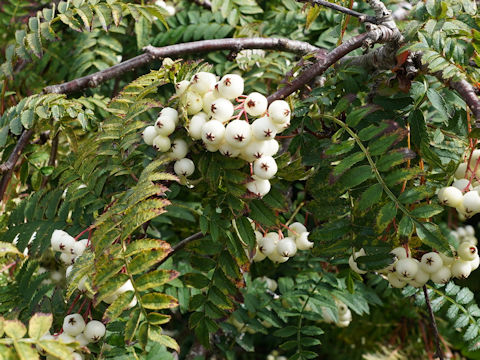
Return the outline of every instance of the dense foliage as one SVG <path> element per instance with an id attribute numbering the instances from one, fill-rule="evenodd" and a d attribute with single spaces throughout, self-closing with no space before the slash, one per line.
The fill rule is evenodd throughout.
<path id="1" fill-rule="evenodd" d="M 256 37 L 279 37 L 302 41 L 329 51 L 367 29 L 359 19 L 327 8 L 289 0 L 243 0 L 173 1 L 175 13 L 162 2 L 102 0 L 44 1 L 8 0 L 0 4 L 0 159 L 5 165 L 26 133 L 30 134 L 20 156 L 9 168 L 0 168 L 0 359 L 73 358 L 73 350 L 87 359 L 312 359 L 433 359 L 437 341 L 445 354 L 455 358 L 480 359 L 479 271 L 475 271 L 466 279 L 453 279 L 444 285 L 430 281 L 423 286 L 392 287 L 384 270 L 397 260 L 390 251 L 402 245 L 417 260 L 432 250 L 454 256 L 466 223 L 478 233 L 478 215 L 441 205 L 435 193 L 454 182 L 458 165 L 480 158 L 472 154 L 480 137 L 470 105 L 452 84 L 464 80 L 478 90 L 480 82 L 480 20 L 474 0 L 428 0 L 411 4 L 388 0 L 383 3 L 397 15 L 396 23 L 404 39 L 396 54 L 397 66 L 388 69 L 342 60 L 286 99 L 292 110 L 291 125 L 277 137 L 281 148 L 275 156 L 278 169 L 267 195 L 260 197 L 246 191 L 252 168 L 248 162 L 206 150 L 200 141 L 193 141 L 181 125 L 174 134 L 187 139 L 196 171 L 188 178 L 174 173 L 174 159 L 143 142 L 141 134 L 167 105 L 178 109 L 184 122 L 189 123 L 174 85 L 201 71 L 240 74 L 245 80 L 245 95 L 255 91 L 267 96 L 289 85 L 298 74 L 313 67 L 325 52 L 303 56 L 297 52 L 239 48 L 193 54 L 171 59 L 154 58 L 105 82 L 91 83 L 72 92 L 54 93 L 43 88 L 104 70 L 142 53 L 147 45 L 159 47 L 199 40 Z M 295 221 L 304 224 L 315 246 L 282 263 L 251 260 L 258 250 L 254 230 L 286 234 Z M 66 316 L 75 312 L 106 325 L 105 337 L 87 345 L 46 336 L 60 334 Z M 64 276 L 66 266 L 51 245 L 52 234 L 59 228 L 77 239 L 88 239 L 88 247 Z M 338 1 L 340 5 L 374 16 L 368 2 Z M 461 191 L 477 186 L 476 162 L 460 176 L 470 179 Z M 407 59 L 413 59 L 414 75 L 406 70 Z M 354 266 L 348 258 L 363 249 Z M 431 309 L 435 315 L 437 329 L 432 329 Z M 363 55 L 361 48 L 348 55 Z M 128 281 L 129 290 L 118 291 Z M 345 322 L 345 312 L 354 314 Z"/>

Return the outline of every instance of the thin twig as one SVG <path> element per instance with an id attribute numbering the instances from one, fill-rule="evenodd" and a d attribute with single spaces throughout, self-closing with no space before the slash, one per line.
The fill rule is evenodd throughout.
<path id="1" fill-rule="evenodd" d="M 24 148 L 27 144 L 30 138 L 33 134 L 33 128 L 28 130 L 24 130 L 19 139 L 9 158 L 5 163 L 0 165 L 0 174 L 1 174 L 10 170 L 14 167 L 18 160 Z"/>
<path id="2" fill-rule="evenodd" d="M 177 252 L 182 249 L 188 244 L 193 241 L 201 238 L 205 236 L 202 232 L 198 232 L 182 240 L 174 246 L 172 247 L 172 251 L 161 260 L 156 266 L 157 268 L 161 266 L 164 263 L 172 256 Z"/>
<path id="3" fill-rule="evenodd" d="M 268 97 L 269 104 L 275 100 L 284 99 L 301 88 L 313 78 L 322 74 L 331 66 L 334 64 L 347 54 L 356 49 L 360 48 L 368 37 L 368 33 L 364 33 L 356 36 L 350 39 L 331 51 L 324 57 L 304 71 L 287 85 Z"/>
<path id="4" fill-rule="evenodd" d="M 378 19 L 374 16 L 367 15 L 336 4 L 327 1 L 321 0 L 296 0 L 303 3 L 309 3 L 326 7 L 358 18 L 362 22 L 367 22 L 371 23 L 376 24 L 378 23 Z"/>
<path id="5" fill-rule="evenodd" d="M 232 50 L 239 51 L 243 49 L 268 49 L 305 54 L 318 50 L 318 48 L 306 42 L 279 38 L 225 38 L 184 43 L 158 48 L 149 45 L 144 49 L 145 53 L 128 60 L 122 62 L 111 67 L 83 77 L 61 84 L 48 86 L 43 89 L 43 93 L 70 93 L 90 87 L 96 87 L 106 81 L 120 76 L 127 72 L 132 71 L 138 68 L 142 67 L 156 59 L 168 57 L 180 57 L 185 55 L 222 50 Z"/>
<path id="6" fill-rule="evenodd" d="M 444 360 L 444 358 L 443 353 L 441 349 L 440 344 L 439 334 L 435 318 L 431 305 L 430 300 L 428 294 L 427 288 L 424 284 L 423 289 L 423 291 L 426 302 L 427 307 L 430 319 L 431 328 L 432 328 L 434 336 L 436 349 L 436 353 L 435 356 L 440 360 Z"/>

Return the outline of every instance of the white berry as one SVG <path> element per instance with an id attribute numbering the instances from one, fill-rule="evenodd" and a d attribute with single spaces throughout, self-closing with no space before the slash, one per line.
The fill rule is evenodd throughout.
<path id="1" fill-rule="evenodd" d="M 477 247 L 468 242 L 462 242 L 458 247 L 457 251 L 458 255 L 461 259 L 467 261 L 473 261 L 478 254 Z"/>
<path id="2" fill-rule="evenodd" d="M 241 158 L 249 162 L 253 162 L 257 159 L 261 158 L 263 156 L 270 156 L 270 154 L 267 154 L 268 146 L 267 141 L 259 141 L 252 137 L 250 141 L 246 146 L 241 149 Z"/>
<path id="3" fill-rule="evenodd" d="M 446 266 L 442 266 L 441 268 L 434 273 L 430 274 L 430 277 L 433 282 L 439 284 L 446 284 L 450 279 L 452 275 L 450 268 Z"/>
<path id="4" fill-rule="evenodd" d="M 277 251 L 281 256 L 288 257 L 292 257 L 296 254 L 297 250 L 297 247 L 294 238 L 288 237 L 281 239 L 277 244 Z"/>
<path id="5" fill-rule="evenodd" d="M 75 337 L 75 341 L 77 341 L 81 346 L 85 346 L 89 344 L 91 342 L 85 337 L 86 336 L 82 333 Z"/>
<path id="6" fill-rule="evenodd" d="M 203 125 L 202 130 L 202 139 L 206 145 L 220 145 L 224 138 L 225 131 L 225 127 L 220 121 L 214 120 L 210 120 Z"/>
<path id="7" fill-rule="evenodd" d="M 236 157 L 240 155 L 240 149 L 236 147 L 233 146 L 226 141 L 222 143 L 218 149 L 219 152 L 223 155 L 227 157 Z"/>
<path id="8" fill-rule="evenodd" d="M 191 118 L 189 122 L 188 129 L 189 134 L 192 138 L 196 140 L 200 140 L 202 137 L 202 129 L 203 125 L 207 122 L 208 118 L 208 117 L 205 113 L 201 112 L 199 112 Z"/>
<path id="9" fill-rule="evenodd" d="M 180 176 L 181 175 L 187 177 L 193 174 L 195 167 L 193 161 L 187 158 L 183 158 L 183 159 L 176 161 L 174 165 L 174 170 L 176 174 Z"/>
<path id="10" fill-rule="evenodd" d="M 398 276 L 404 279 L 410 279 L 414 278 L 419 267 L 418 262 L 411 258 L 407 258 L 403 259 L 399 259 L 395 266 L 396 270 Z"/>
<path id="11" fill-rule="evenodd" d="M 166 152 L 170 149 L 171 145 L 171 141 L 168 137 L 160 135 L 158 135 L 154 140 L 152 146 L 158 151 L 162 152 Z"/>
<path id="12" fill-rule="evenodd" d="M 87 339 L 92 342 L 96 342 L 102 338 L 105 334 L 106 330 L 104 325 L 99 321 L 95 320 L 93 320 L 87 323 L 85 328 L 84 333 Z"/>
<path id="13" fill-rule="evenodd" d="M 466 213 L 470 215 L 480 212 L 480 197 L 478 191 L 474 190 L 473 190 L 464 194 L 462 204 L 464 208 Z"/>
<path id="14" fill-rule="evenodd" d="M 269 180 L 260 179 L 256 179 L 252 181 L 251 181 L 246 184 L 247 190 L 259 197 L 262 197 L 266 195 L 270 191 L 271 187 Z"/>
<path id="15" fill-rule="evenodd" d="M 51 240 L 51 244 L 53 251 L 69 252 L 75 242 L 75 239 L 63 230 L 55 230 L 52 234 Z"/>
<path id="16" fill-rule="evenodd" d="M 255 116 L 259 116 L 263 114 L 267 111 L 268 103 L 268 102 L 267 98 L 263 95 L 257 92 L 252 92 L 254 93 L 249 94 L 245 100 L 244 105 L 245 111 L 246 111 L 248 115 Z"/>
<path id="17" fill-rule="evenodd" d="M 300 250 L 307 250 L 311 249 L 314 245 L 314 243 L 308 240 L 309 232 L 302 232 L 298 237 L 297 235 L 295 239 L 297 247 Z"/>
<path id="18" fill-rule="evenodd" d="M 443 262 L 441 256 L 437 253 L 433 252 L 429 252 L 429 253 L 424 254 L 421 259 L 420 265 L 422 270 L 428 273 L 432 273 L 437 271 L 443 266 Z"/>
<path id="19" fill-rule="evenodd" d="M 173 118 L 169 116 L 160 115 L 157 119 L 155 123 L 155 128 L 158 135 L 166 137 L 173 133 L 175 129 L 175 122 Z"/>
<path id="20" fill-rule="evenodd" d="M 459 279 L 466 279 L 470 274 L 472 270 L 470 263 L 461 259 L 456 259 L 453 263 L 451 267 L 451 272 L 453 277 L 455 277 Z"/>
<path id="21" fill-rule="evenodd" d="M 219 96 L 218 92 L 212 91 L 208 91 L 208 92 L 204 94 L 202 98 L 203 104 L 202 108 L 205 113 L 211 115 L 211 106 L 213 102 L 214 101 L 219 98 Z"/>
<path id="22" fill-rule="evenodd" d="M 465 178 L 466 172 L 467 174 L 467 169 L 468 165 L 467 163 L 463 163 L 459 165 L 454 175 L 456 179 L 460 179 Z"/>
<path id="23" fill-rule="evenodd" d="M 392 287 L 397 288 L 402 288 L 406 286 L 408 284 L 398 276 L 397 273 L 393 272 L 390 272 L 387 276 L 389 282 Z"/>
<path id="24" fill-rule="evenodd" d="M 272 232 L 265 234 L 262 241 L 260 246 L 259 244 L 259 250 L 266 256 L 268 256 L 273 253 L 276 248 L 276 244 L 277 244 L 279 240 L 279 235 L 276 233 Z"/>
<path id="25" fill-rule="evenodd" d="M 182 104 L 186 107 L 187 115 L 193 115 L 201 111 L 203 107 L 203 100 L 201 95 L 193 91 L 188 90 L 182 95 L 181 100 Z"/>
<path id="26" fill-rule="evenodd" d="M 238 148 L 242 148 L 248 145 L 252 136 L 251 127 L 248 122 L 241 120 L 235 120 L 231 122 L 226 126 L 225 135 L 225 141 L 231 145 Z"/>
<path id="27" fill-rule="evenodd" d="M 276 174 L 278 169 L 275 161 L 272 157 L 268 156 L 264 156 L 259 159 L 255 160 L 253 164 L 253 171 L 256 176 L 263 179 L 270 179 Z"/>
<path id="28" fill-rule="evenodd" d="M 74 264 L 76 257 L 73 255 L 66 253 L 62 253 L 60 256 L 60 260 L 64 263 L 68 265 L 70 265 Z"/>
<path id="29" fill-rule="evenodd" d="M 144 130 L 142 134 L 142 137 L 144 141 L 147 145 L 152 145 L 154 139 L 157 135 L 157 130 L 156 132 L 155 126 L 147 126 Z"/>
<path id="30" fill-rule="evenodd" d="M 456 207 L 460 205 L 462 203 L 463 199 L 463 195 L 461 191 L 457 188 L 453 186 L 449 186 L 451 187 L 445 187 L 441 189 L 438 193 L 438 198 L 440 203 L 451 207 Z"/>
<path id="31" fill-rule="evenodd" d="M 199 94 L 202 95 L 209 91 L 210 90 L 212 90 L 216 82 L 216 78 L 214 74 L 206 72 L 199 72 L 193 76 L 191 80 L 191 84 L 190 88 Z"/>
<path id="32" fill-rule="evenodd" d="M 159 116 L 163 117 L 164 118 L 168 118 L 174 121 L 175 124 L 178 124 L 179 120 L 178 112 L 176 109 L 169 107 L 164 107 L 160 112 Z"/>
<path id="33" fill-rule="evenodd" d="M 407 252 L 405 248 L 403 247 L 398 247 L 389 252 L 394 255 L 398 260 L 407 258 Z"/>
<path id="34" fill-rule="evenodd" d="M 210 106 L 210 113 L 213 119 L 220 121 L 224 123 L 229 121 L 232 116 L 233 116 L 234 110 L 233 104 L 228 100 L 224 98 L 218 98 L 213 101 Z"/>
<path id="35" fill-rule="evenodd" d="M 181 139 L 175 139 L 171 144 L 171 155 L 174 160 L 178 160 L 182 159 L 187 155 L 188 151 L 188 146 L 185 140 Z"/>
<path id="36" fill-rule="evenodd" d="M 288 236 L 291 237 L 297 237 L 301 235 L 303 233 L 307 232 L 307 228 L 301 223 L 299 222 L 295 222 L 291 224 L 290 224 L 288 228 Z"/>
<path id="37" fill-rule="evenodd" d="M 461 179 L 454 181 L 452 184 L 452 186 L 457 188 L 463 192 L 466 188 L 466 190 L 471 190 L 472 188 L 469 180 L 467 179 Z"/>
<path id="38" fill-rule="evenodd" d="M 76 336 L 83 332 L 85 328 L 85 322 L 83 318 L 80 314 L 76 313 L 78 314 L 72 314 L 68 315 L 64 318 L 63 325 L 63 331 L 67 334 L 71 336 Z"/>
<path id="39" fill-rule="evenodd" d="M 254 262 L 258 262 L 263 261 L 266 257 L 266 255 L 265 255 L 259 250 L 258 245 L 255 250 L 255 253 L 252 259 Z"/>
<path id="40" fill-rule="evenodd" d="M 244 81 L 242 77 L 238 75 L 234 74 L 228 74 L 223 76 L 221 80 L 215 86 L 216 90 L 217 90 L 221 97 L 228 99 L 234 99 L 238 97 L 243 94 L 244 88 Z"/>
<path id="41" fill-rule="evenodd" d="M 190 84 L 191 83 L 187 80 L 183 80 L 178 83 L 175 84 L 176 95 L 179 96 L 181 96 L 187 89 Z"/>
<path id="42" fill-rule="evenodd" d="M 270 260 L 276 263 L 283 263 L 287 261 L 288 261 L 289 257 L 283 256 L 278 252 L 276 248 L 275 247 L 274 251 L 267 256 Z"/>
<path id="43" fill-rule="evenodd" d="M 276 100 L 272 102 L 268 108 L 268 112 L 273 122 L 280 124 L 290 123 L 291 112 L 290 107 L 286 101 L 282 100 Z"/>
<path id="44" fill-rule="evenodd" d="M 279 144 L 277 140 L 273 139 L 269 140 L 266 140 L 265 142 L 265 146 L 264 155 L 267 156 L 272 156 L 276 154 L 278 152 L 279 148 Z"/>
<path id="45" fill-rule="evenodd" d="M 268 116 L 264 116 L 254 121 L 251 126 L 253 135 L 257 140 L 267 140 L 274 139 L 276 135 L 277 131 L 275 124 L 272 122 Z"/>

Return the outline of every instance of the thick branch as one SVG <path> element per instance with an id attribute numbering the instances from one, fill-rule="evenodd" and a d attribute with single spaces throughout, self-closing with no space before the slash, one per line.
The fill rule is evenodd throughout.
<path id="1" fill-rule="evenodd" d="M 304 71 L 291 82 L 287 85 L 268 97 L 269 104 L 275 100 L 282 99 L 287 97 L 304 86 L 306 84 L 312 79 L 324 73 L 327 69 L 338 61 L 348 53 L 361 47 L 370 34 L 365 33 L 356 36 L 343 43 L 339 46 L 330 52 L 324 57 Z"/>
<path id="2" fill-rule="evenodd" d="M 305 3 L 309 3 L 326 7 L 358 18 L 362 22 L 367 22 L 376 24 L 378 22 L 377 21 L 376 17 L 364 14 L 336 4 L 327 1 L 321 0 L 297 0 L 297 1 Z"/>
<path id="3" fill-rule="evenodd" d="M 476 127 L 480 128 L 480 101 L 477 95 L 473 86 L 465 80 L 455 81 L 446 81 L 440 77 L 439 80 L 445 83 L 452 88 L 456 90 L 465 101 L 472 112 L 474 116 L 476 121 L 475 120 Z"/>
<path id="4" fill-rule="evenodd" d="M 43 93 L 70 93 L 90 87 L 95 87 L 106 81 L 120 76 L 129 71 L 132 71 L 149 63 L 155 59 L 159 59 L 167 57 L 180 57 L 185 55 L 222 50 L 230 50 L 239 51 L 243 49 L 269 49 L 304 54 L 318 50 L 318 48 L 305 42 L 278 38 L 229 38 L 223 39 L 208 40 L 184 43 L 158 48 L 151 46 L 145 47 L 145 53 L 104 70 L 61 84 L 44 87 Z"/>
<path id="5" fill-rule="evenodd" d="M 13 169 L 19 158 L 25 146 L 27 145 L 30 138 L 33 134 L 33 128 L 28 130 L 24 130 L 19 139 L 14 149 L 5 163 L 0 165 L 0 174 L 8 171 Z"/>
<path id="6" fill-rule="evenodd" d="M 443 352 L 442 351 L 440 345 L 440 340 L 438 329 L 436 323 L 435 317 L 433 312 L 428 294 L 426 286 L 424 284 L 423 289 L 423 291 L 429 315 L 431 324 L 431 327 L 433 331 L 435 342 L 436 349 L 436 353 L 435 356 L 440 360 L 444 360 Z"/>

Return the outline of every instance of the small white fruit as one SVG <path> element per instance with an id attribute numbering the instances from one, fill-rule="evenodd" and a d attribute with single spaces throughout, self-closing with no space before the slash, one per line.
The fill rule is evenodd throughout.
<path id="1" fill-rule="evenodd" d="M 288 236 L 291 237 L 297 237 L 301 235 L 303 233 L 307 232 L 307 228 L 301 223 L 299 222 L 295 222 L 291 224 L 290 224 L 288 228 Z"/>
<path id="2" fill-rule="evenodd" d="M 456 170 L 454 175 L 456 179 L 460 179 L 465 178 L 465 176 L 467 172 L 467 168 L 468 164 L 465 162 L 466 163 L 461 163 Z"/>
<path id="3" fill-rule="evenodd" d="M 277 245 L 277 251 L 281 256 L 288 257 L 292 257 L 296 254 L 297 250 L 297 247 L 294 238 L 288 237 L 287 237 L 280 240 Z"/>
<path id="4" fill-rule="evenodd" d="M 183 159 L 176 161 L 174 165 L 174 170 L 176 174 L 180 176 L 181 175 L 187 177 L 188 177 L 194 173 L 195 167 L 193 161 L 187 158 L 183 158 Z"/>
<path id="5" fill-rule="evenodd" d="M 478 252 L 476 246 L 473 245 L 468 242 L 462 242 L 458 247 L 457 251 L 458 255 L 461 259 L 466 261 L 470 261 L 474 260 L 477 255 L 478 257 Z"/>
<path id="6" fill-rule="evenodd" d="M 220 121 L 224 123 L 229 121 L 232 116 L 233 116 L 234 110 L 233 104 L 228 100 L 224 98 L 217 98 L 211 103 L 209 112 L 213 119 Z"/>
<path id="7" fill-rule="evenodd" d="M 265 147 L 264 154 L 266 156 L 272 156 L 276 154 L 278 152 L 279 148 L 279 144 L 277 140 L 273 139 L 269 140 L 266 140 L 265 143 L 266 149 Z"/>
<path id="8" fill-rule="evenodd" d="M 171 145 L 171 141 L 168 137 L 160 135 L 158 135 L 154 140 L 152 146 L 158 151 L 162 152 L 166 152 L 170 149 Z"/>
<path id="9" fill-rule="evenodd" d="M 456 233 L 458 237 L 458 238 L 462 238 L 466 236 L 467 236 L 467 232 L 466 232 L 465 228 L 461 227 L 458 227 L 456 231 Z"/>
<path id="10" fill-rule="evenodd" d="M 451 272 L 453 277 L 455 277 L 459 279 L 466 279 L 470 274 L 472 270 L 470 263 L 461 259 L 456 259 L 458 260 L 455 260 L 451 267 Z"/>
<path id="11" fill-rule="evenodd" d="M 314 243 L 308 240 L 309 232 L 304 232 L 295 238 L 297 249 L 302 250 L 307 250 L 311 249 L 314 245 Z"/>
<path id="12" fill-rule="evenodd" d="M 251 181 L 246 184 L 247 189 L 252 193 L 259 197 L 262 197 L 266 195 L 270 191 L 271 187 L 269 180 L 260 179 L 256 179 L 252 181 Z"/>
<path id="13" fill-rule="evenodd" d="M 414 287 L 418 287 L 422 286 L 427 283 L 430 278 L 430 273 L 429 273 L 425 271 L 420 267 L 417 271 L 417 272 L 413 279 L 416 283 L 417 284 L 415 285 L 420 284 L 420 286 L 416 286 Z M 440 268 L 436 270 L 438 271 L 441 267 Z"/>
<path id="14" fill-rule="evenodd" d="M 175 129 L 175 122 L 173 118 L 169 116 L 166 116 L 160 115 L 157 119 L 155 123 L 155 129 L 158 135 L 166 137 L 173 133 Z"/>
<path id="15" fill-rule="evenodd" d="M 75 342 L 75 338 L 70 335 L 66 334 L 68 333 L 63 332 L 63 333 L 59 335 L 54 337 L 55 338 L 59 341 L 65 344 L 69 344 Z"/>
<path id="16" fill-rule="evenodd" d="M 415 276 L 418 270 L 419 266 L 417 262 L 419 262 L 414 260 L 416 259 L 408 258 L 404 258 L 406 259 L 399 259 L 395 266 L 397 274 L 400 278 L 405 279 L 413 279 Z"/>
<path id="17" fill-rule="evenodd" d="M 191 83 L 191 89 L 198 93 L 198 94 L 202 95 L 209 91 L 210 90 L 212 90 L 216 82 L 216 78 L 214 74 L 206 72 L 200 72 L 192 76 Z"/>
<path id="18" fill-rule="evenodd" d="M 75 241 L 75 239 L 63 230 L 59 230 L 57 229 L 52 233 L 51 242 L 52 249 L 55 251 L 62 251 L 60 252 L 71 251 L 68 249 L 71 249 Z"/>
<path id="19" fill-rule="evenodd" d="M 462 204 L 465 210 L 466 214 L 472 215 L 473 214 L 480 212 L 480 197 L 478 191 L 474 190 L 468 192 L 464 194 Z"/>
<path id="20" fill-rule="evenodd" d="M 268 277 L 264 276 L 259 279 L 266 284 L 267 289 L 273 292 L 275 292 L 276 291 L 278 287 L 278 283 L 274 280 Z"/>
<path id="21" fill-rule="evenodd" d="M 215 85 L 215 89 L 217 90 L 221 97 L 228 99 L 234 99 L 238 97 L 243 94 L 244 88 L 244 81 L 242 77 L 238 75 L 234 74 L 228 74 L 223 76 L 221 80 Z"/>
<path id="22" fill-rule="evenodd" d="M 450 257 L 442 253 L 439 253 L 439 255 L 441 258 L 444 266 L 449 266 L 453 263 L 454 259 L 453 257 Z"/>
<path id="23" fill-rule="evenodd" d="M 389 252 L 394 255 L 398 260 L 407 258 L 407 252 L 405 248 L 403 247 L 398 247 Z"/>
<path id="24" fill-rule="evenodd" d="M 258 140 L 270 140 L 275 138 L 277 131 L 276 127 L 267 115 L 254 121 L 251 126 L 253 136 Z"/>
<path id="25" fill-rule="evenodd" d="M 182 104 L 186 107 L 187 115 L 193 115 L 201 111 L 203 107 L 203 100 L 201 95 L 193 91 L 189 90 L 188 90 L 182 95 L 181 100 Z"/>
<path id="26" fill-rule="evenodd" d="M 443 262 L 441 256 L 437 253 L 433 252 L 429 252 L 429 253 L 424 254 L 421 259 L 420 266 L 422 270 L 430 274 L 436 272 L 443 266 Z"/>
<path id="27" fill-rule="evenodd" d="M 453 186 L 449 186 L 451 187 L 445 187 L 441 189 L 438 193 L 438 198 L 440 203 L 451 207 L 456 207 L 460 205 L 462 203 L 463 199 L 463 195 L 461 191 L 457 188 Z"/>
<path id="28" fill-rule="evenodd" d="M 392 287 L 397 288 L 402 288 L 406 286 L 408 284 L 398 276 L 396 272 L 390 272 L 387 276 L 389 282 Z"/>
<path id="29" fill-rule="evenodd" d="M 144 130 L 142 134 L 142 137 L 144 141 L 146 144 L 151 146 L 153 143 L 154 138 L 157 136 L 157 132 L 154 126 L 147 126 Z"/>
<path id="30" fill-rule="evenodd" d="M 290 123 L 291 112 L 290 108 L 287 102 L 283 100 L 276 100 L 272 102 L 268 108 L 268 112 L 273 122 L 280 124 Z"/>
<path id="31" fill-rule="evenodd" d="M 64 278 L 63 274 L 59 271 L 52 271 L 50 274 L 50 278 L 55 282 L 60 282 Z"/>
<path id="32" fill-rule="evenodd" d="M 188 152 L 188 146 L 185 140 L 181 139 L 175 139 L 171 144 L 171 157 L 175 160 L 179 160 L 185 158 Z"/>
<path id="33" fill-rule="evenodd" d="M 472 188 L 472 187 L 469 180 L 467 179 L 460 179 L 458 180 L 457 180 L 452 183 L 452 186 L 457 188 L 463 192 L 466 188 L 466 190 L 471 190 Z"/>
<path id="34" fill-rule="evenodd" d="M 222 144 L 204 144 L 206 149 L 207 149 L 207 151 L 211 152 L 215 152 L 219 151 L 219 149 L 221 145 Z"/>
<path id="35" fill-rule="evenodd" d="M 225 141 L 229 144 L 237 148 L 242 148 L 247 146 L 252 136 L 251 127 L 249 123 L 245 121 L 241 120 L 235 120 L 231 122 L 226 126 L 225 135 Z"/>
<path id="36" fill-rule="evenodd" d="M 225 127 L 220 121 L 214 120 L 210 120 L 203 125 L 202 130 L 202 139 L 206 145 L 220 145 L 224 138 L 225 131 Z"/>
<path id="37" fill-rule="evenodd" d="M 278 169 L 275 161 L 272 157 L 268 156 L 264 156 L 259 159 L 255 160 L 253 164 L 253 171 L 256 176 L 263 179 L 270 179 L 276 174 Z"/>
<path id="38" fill-rule="evenodd" d="M 471 225 L 466 225 L 464 228 L 465 231 L 467 236 L 475 236 L 475 230 L 473 226 Z"/>
<path id="39" fill-rule="evenodd" d="M 71 254 L 77 257 L 82 255 L 84 252 L 86 248 L 86 241 L 88 241 L 89 240 L 83 241 L 83 240 L 81 241 L 76 241 L 73 245 L 71 249 Z"/>
<path id="40" fill-rule="evenodd" d="M 263 114 L 267 111 L 268 103 L 267 98 L 263 95 L 257 92 L 254 92 L 249 94 L 245 100 L 244 104 L 244 108 L 248 115 L 255 116 L 259 116 Z"/>
<path id="41" fill-rule="evenodd" d="M 62 253 L 60 256 L 60 260 L 64 263 L 68 265 L 70 265 L 74 264 L 76 257 L 73 255 L 66 253 Z"/>
<path id="42" fill-rule="evenodd" d="M 178 124 L 179 120 L 178 111 L 175 109 L 171 107 L 164 107 L 160 112 L 159 116 L 164 118 L 168 118 L 174 121 L 175 124 Z"/>
<path id="43" fill-rule="evenodd" d="M 266 154 L 267 147 L 267 142 L 265 141 L 258 141 L 254 138 L 252 137 L 250 141 L 246 146 L 241 149 L 241 157 L 248 162 L 254 162 L 255 160 L 260 158 L 265 155 L 269 155 L 271 154 Z"/>
<path id="44" fill-rule="evenodd" d="M 263 261 L 266 257 L 266 255 L 265 255 L 259 250 L 258 245 L 255 250 L 255 253 L 252 259 L 254 262 L 258 262 Z"/>
<path id="45" fill-rule="evenodd" d="M 191 83 L 187 80 L 183 80 L 178 83 L 175 84 L 176 95 L 179 96 L 181 96 L 187 89 L 190 84 Z"/>
<path id="46" fill-rule="evenodd" d="M 442 266 L 437 272 L 430 274 L 430 277 L 433 282 L 439 284 L 447 284 L 450 279 L 452 275 L 450 268 L 447 266 Z"/>
<path id="47" fill-rule="evenodd" d="M 283 132 L 285 130 L 290 126 L 290 123 L 280 124 L 274 123 L 275 125 L 276 131 L 277 129 L 277 134 L 279 134 Z"/>
<path id="48" fill-rule="evenodd" d="M 469 261 L 470 267 L 471 265 L 471 270 L 473 271 L 477 269 L 479 267 L 480 263 L 480 258 L 478 254 L 477 254 L 475 258 L 473 260 Z"/>
<path id="49" fill-rule="evenodd" d="M 202 109 L 203 107 L 203 110 L 206 114 L 211 115 L 211 106 L 213 102 L 214 101 L 219 98 L 219 96 L 218 92 L 212 91 L 208 91 L 210 92 L 205 93 L 202 98 L 203 104 Z"/>
<path id="50" fill-rule="evenodd" d="M 105 334 L 106 330 L 104 325 L 99 321 L 95 320 L 93 320 L 87 323 L 85 328 L 84 333 L 87 339 L 92 342 L 96 342 L 100 340 Z"/>
<path id="51" fill-rule="evenodd" d="M 270 232 L 272 233 L 267 233 L 263 238 L 261 245 L 259 245 L 259 250 L 266 256 L 268 256 L 273 253 L 276 248 L 276 245 L 279 240 L 279 237 L 277 233 Z"/>
<path id="52" fill-rule="evenodd" d="M 202 129 L 203 125 L 207 122 L 208 118 L 208 117 L 205 113 L 201 112 L 198 113 L 191 118 L 189 122 L 188 129 L 189 134 L 192 138 L 196 140 L 200 140 L 202 137 Z"/>
<path id="53" fill-rule="evenodd" d="M 83 318 L 80 314 L 76 313 L 74 314 L 67 315 L 64 319 L 63 324 L 63 331 L 67 334 L 71 336 L 76 336 L 83 332 L 85 328 L 85 322 Z"/>
<path id="54" fill-rule="evenodd" d="M 240 149 L 237 149 L 239 148 L 233 146 L 227 142 L 226 141 L 222 143 L 218 149 L 219 152 L 223 155 L 227 157 L 236 157 L 240 155 Z"/>
<path id="55" fill-rule="evenodd" d="M 279 253 L 278 252 L 276 248 L 275 247 L 274 251 L 267 256 L 270 260 L 276 263 L 283 263 L 287 261 L 288 261 L 289 257 L 283 256 Z"/>
<path id="56" fill-rule="evenodd" d="M 472 153 L 470 159 L 470 166 L 473 170 L 475 167 L 477 162 L 480 157 L 480 149 L 475 149 Z"/>
<path id="57" fill-rule="evenodd" d="M 88 279 L 87 275 L 83 276 L 82 278 L 79 282 L 77 287 L 79 291 L 83 292 L 87 290 L 87 287 L 86 289 L 85 283 L 86 283 Z"/>
<path id="58" fill-rule="evenodd" d="M 75 341 L 77 341 L 81 346 L 85 346 L 89 344 L 91 342 L 85 337 L 86 336 L 82 333 L 75 337 Z"/>

